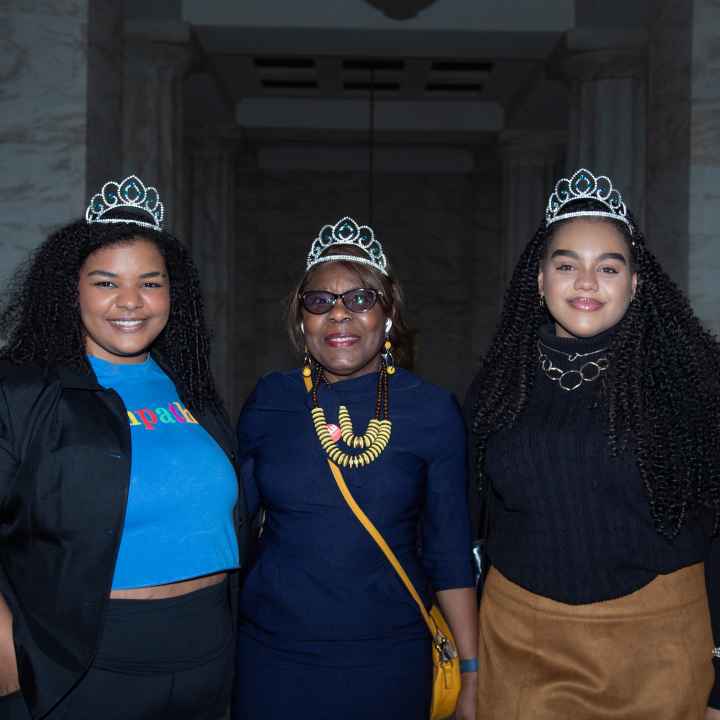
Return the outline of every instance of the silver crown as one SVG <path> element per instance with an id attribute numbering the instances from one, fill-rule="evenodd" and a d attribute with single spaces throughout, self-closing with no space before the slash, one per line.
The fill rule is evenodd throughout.
<path id="1" fill-rule="evenodd" d="M 617 220 L 626 224 L 632 232 L 633 227 L 627 215 L 627 208 L 619 192 L 614 188 L 610 179 L 606 176 L 595 176 L 588 169 L 581 168 L 574 173 L 570 179 L 563 178 L 557 182 L 554 192 L 550 195 L 545 213 L 546 225 L 565 219 L 576 217 L 605 217 Z M 593 200 L 605 206 L 608 210 L 586 210 L 563 212 L 563 208 L 570 203 L 580 199 Z"/>
<path id="2" fill-rule="evenodd" d="M 131 175 L 119 182 L 109 181 L 104 184 L 100 192 L 92 197 L 85 216 L 88 223 L 131 223 L 161 231 L 164 214 L 164 208 L 156 188 L 147 186 L 135 175 Z M 105 216 L 113 211 L 124 208 L 130 208 L 143 211 L 147 215 L 147 220 Z"/>
<path id="3" fill-rule="evenodd" d="M 326 225 L 321 229 L 317 238 L 313 241 L 310 252 L 307 258 L 306 271 L 318 263 L 333 261 L 347 261 L 359 263 L 374 267 L 387 276 L 387 260 L 381 244 L 375 237 L 372 229 L 365 225 L 359 226 L 355 220 L 349 217 L 344 217 L 334 225 Z M 351 245 L 360 249 L 367 257 L 343 254 L 322 254 L 334 245 Z"/>

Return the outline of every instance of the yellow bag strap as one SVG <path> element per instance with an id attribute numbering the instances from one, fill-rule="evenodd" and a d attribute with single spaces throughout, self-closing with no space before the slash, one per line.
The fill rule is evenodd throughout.
<path id="1" fill-rule="evenodd" d="M 327 461 L 334 479 L 344 499 L 355 516 L 372 538 L 386 557 L 416 603 L 432 637 L 435 639 L 438 632 L 438 628 L 428 612 L 410 579 L 394 553 L 378 530 L 356 502 L 347 485 L 340 469 L 335 463 L 328 459 Z M 305 387 L 309 393 L 312 389 L 312 380 L 308 377 L 304 377 Z"/>

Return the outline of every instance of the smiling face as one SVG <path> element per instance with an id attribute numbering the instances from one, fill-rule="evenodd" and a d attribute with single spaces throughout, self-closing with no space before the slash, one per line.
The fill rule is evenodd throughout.
<path id="1" fill-rule="evenodd" d="M 354 378 L 378 370 L 380 366 L 380 354 L 385 336 L 385 315 L 379 300 L 369 311 L 358 313 L 348 310 L 339 298 L 330 311 L 319 316 L 302 309 L 305 342 L 312 357 L 322 366 L 329 381 Z M 342 263 L 330 262 L 317 266 L 312 273 L 303 291 L 323 290 L 338 294 L 364 287 L 360 275 Z"/>
<path id="2" fill-rule="evenodd" d="M 538 284 L 539 294 L 544 297 L 548 310 L 555 321 L 556 335 L 566 337 L 592 337 L 616 325 L 624 316 L 636 290 L 637 274 L 633 271 L 627 242 L 620 231 L 611 222 L 583 219 L 576 219 L 562 224 L 554 233 L 539 267 Z"/>
<path id="3" fill-rule="evenodd" d="M 166 326 L 170 310 L 169 284 L 165 262 L 155 244 L 146 240 L 139 239 L 106 247 L 93 252 L 81 267 L 78 286 L 81 321 L 84 329 L 87 354 L 115 363 L 136 363 L 143 362 L 151 345 Z"/>

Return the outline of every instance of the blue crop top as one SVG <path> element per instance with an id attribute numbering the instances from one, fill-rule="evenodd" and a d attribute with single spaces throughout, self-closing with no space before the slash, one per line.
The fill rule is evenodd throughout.
<path id="1" fill-rule="evenodd" d="M 233 511 L 238 495 L 237 481 L 233 467 L 224 452 L 198 422 L 180 400 L 174 384 L 152 358 L 141 364 L 115 364 L 90 356 L 89 361 L 101 385 L 116 391 L 125 404 L 131 429 L 131 474 L 126 514 L 112 585 L 112 589 L 124 589 L 170 583 L 239 567 L 238 545 L 233 520 Z"/>

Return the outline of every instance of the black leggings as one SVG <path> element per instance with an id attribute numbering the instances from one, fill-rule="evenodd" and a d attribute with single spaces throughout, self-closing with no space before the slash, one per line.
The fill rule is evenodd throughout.
<path id="1" fill-rule="evenodd" d="M 174 598 L 159 600 L 110 600 L 99 650 L 91 668 L 75 687 L 44 719 L 52 720 L 220 720 L 226 713 L 230 696 L 234 645 L 227 582 Z M 20 693 L 0 699 L 0 716 L 4 720 L 28 720 L 29 715 Z"/>

